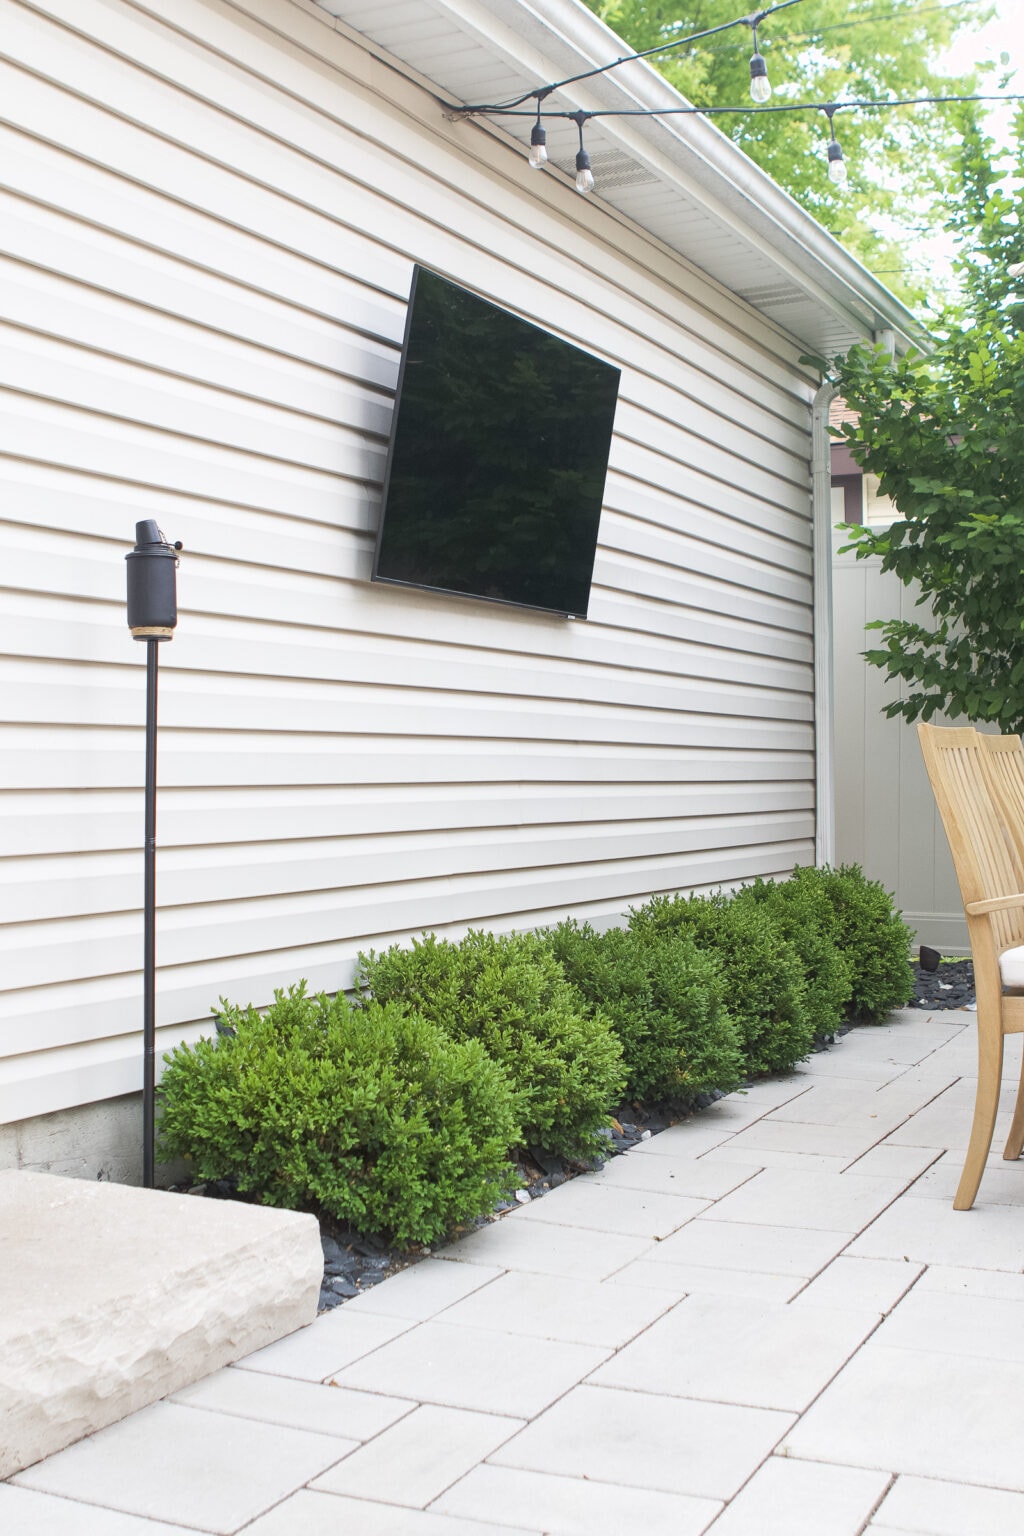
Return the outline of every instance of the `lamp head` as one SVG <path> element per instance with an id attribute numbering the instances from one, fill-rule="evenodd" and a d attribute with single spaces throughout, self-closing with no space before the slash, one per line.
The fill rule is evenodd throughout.
<path id="1" fill-rule="evenodd" d="M 134 639 L 171 639 L 177 622 L 176 591 L 176 572 L 181 544 L 168 542 L 155 520 L 149 519 L 136 523 L 136 541 L 134 549 L 127 554 L 127 622 Z"/>

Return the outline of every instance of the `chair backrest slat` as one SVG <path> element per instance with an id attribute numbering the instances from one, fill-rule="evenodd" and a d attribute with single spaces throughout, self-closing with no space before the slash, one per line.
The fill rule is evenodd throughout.
<path id="1" fill-rule="evenodd" d="M 1012 894 L 1022 890 L 1022 861 L 1018 842 L 1009 832 L 1010 808 L 1019 792 L 1024 816 L 1024 758 L 1021 765 L 1021 784 L 1000 794 L 995 786 L 1003 774 L 1009 779 L 1015 769 L 1005 760 L 1012 749 L 1000 749 L 992 754 L 981 744 L 989 740 L 970 727 L 937 728 L 922 724 L 917 727 L 925 762 L 950 847 L 964 903 Z M 998 912 L 991 919 L 996 948 L 1000 950 L 1024 943 L 1024 912 Z"/>
<path id="2" fill-rule="evenodd" d="M 1019 736 L 1009 735 L 985 735 L 979 733 L 979 744 L 986 773 L 997 803 L 1005 837 L 1015 863 L 1019 883 L 1016 889 L 1024 891 L 1024 747 Z"/>

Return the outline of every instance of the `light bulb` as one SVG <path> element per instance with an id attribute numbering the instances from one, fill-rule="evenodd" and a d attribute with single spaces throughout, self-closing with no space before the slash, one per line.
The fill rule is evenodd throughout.
<path id="1" fill-rule="evenodd" d="M 846 185 L 848 176 L 847 169 L 839 143 L 834 139 L 828 144 L 828 174 L 831 181 L 836 185 L 841 187 Z"/>
<path id="2" fill-rule="evenodd" d="M 530 142 L 529 163 L 532 168 L 539 169 L 547 162 L 548 156 L 546 145 L 546 132 L 539 120 L 532 129 Z"/>
<path id="3" fill-rule="evenodd" d="M 760 52 L 755 52 L 750 61 L 750 96 L 755 103 L 762 104 L 768 101 L 772 94 L 772 88 L 768 78 L 766 62 Z"/>
<path id="4" fill-rule="evenodd" d="M 576 173 L 575 185 L 578 192 L 585 195 L 593 191 L 595 183 L 591 168 L 589 155 L 586 151 L 581 149 L 576 156 Z"/>

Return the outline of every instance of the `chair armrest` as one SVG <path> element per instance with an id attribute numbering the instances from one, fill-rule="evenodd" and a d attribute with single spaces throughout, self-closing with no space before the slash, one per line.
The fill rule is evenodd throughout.
<path id="1" fill-rule="evenodd" d="M 979 900 L 965 904 L 965 912 L 971 916 L 984 915 L 998 911 L 1009 910 L 1015 908 L 1024 908 L 1024 893 L 1014 893 L 1007 895 Z"/>

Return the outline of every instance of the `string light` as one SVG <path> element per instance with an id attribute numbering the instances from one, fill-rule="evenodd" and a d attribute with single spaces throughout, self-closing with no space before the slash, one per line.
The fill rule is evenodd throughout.
<path id="1" fill-rule="evenodd" d="M 752 21 L 751 26 L 754 51 L 750 60 L 750 97 L 756 104 L 765 104 L 772 96 L 772 88 L 768 76 L 766 61 L 759 51 L 757 37 L 757 23 Z"/>
<path id="2" fill-rule="evenodd" d="M 803 3 L 803 0 L 781 0 L 775 5 L 669 42 L 656 45 L 648 49 L 621 56 L 607 63 L 551 83 L 541 89 L 528 91 L 508 101 L 487 105 L 453 106 L 449 109 L 453 115 L 468 114 L 493 115 L 513 111 L 521 107 L 528 101 L 537 100 L 538 104 L 548 95 L 565 87 L 607 72 L 624 64 L 674 50 L 740 26 L 757 27 L 768 17 L 795 4 Z"/>
<path id="3" fill-rule="evenodd" d="M 841 147 L 834 136 L 829 144 L 827 153 L 829 178 L 836 186 L 845 186 L 848 179 L 848 173 Z"/>
<path id="4" fill-rule="evenodd" d="M 824 109 L 829 122 L 830 132 L 830 141 L 827 149 L 828 171 L 829 178 L 836 187 L 845 187 L 848 178 L 848 174 L 842 150 L 836 138 L 834 128 L 834 115 L 837 108 L 834 104 Z"/>
<path id="5" fill-rule="evenodd" d="M 541 121 L 541 101 L 538 99 L 537 119 L 531 133 L 529 163 L 532 168 L 539 169 L 548 161 L 548 155 L 546 145 L 546 133 Z"/>
<path id="6" fill-rule="evenodd" d="M 997 93 L 890 99 L 856 99 L 839 102 L 809 102 L 759 106 L 691 106 L 651 109 L 597 109 L 587 112 L 549 111 L 538 115 L 575 121 L 582 115 L 583 119 L 613 117 L 659 118 L 678 115 L 708 116 L 725 115 L 761 115 L 777 113 L 822 112 L 829 114 L 839 110 L 879 110 L 921 105 L 938 105 L 959 103 L 1024 101 L 1024 93 Z M 452 120 L 475 115 L 491 117 L 510 116 L 534 116 L 533 112 L 507 108 L 446 104 L 447 114 Z M 842 169 L 831 178 L 845 180 L 845 161 L 834 137 L 831 142 L 839 153 L 829 152 L 829 167 L 841 163 Z M 580 147 L 588 168 L 590 159 Z"/>
<path id="7" fill-rule="evenodd" d="M 583 145 L 583 125 L 590 115 L 582 110 L 568 116 L 576 122 L 579 135 L 579 148 L 576 158 L 576 176 L 575 181 L 576 191 L 585 196 L 594 190 L 595 182 L 591 167 L 590 157 Z"/>
<path id="8" fill-rule="evenodd" d="M 445 103 L 446 113 L 452 120 L 471 117 L 536 116 L 530 136 L 529 165 L 538 170 L 548 163 L 547 140 L 542 118 L 559 118 L 575 122 L 579 131 L 579 147 L 576 157 L 576 189 L 585 196 L 594 190 L 595 182 L 590 157 L 583 145 L 583 124 L 591 118 L 631 116 L 653 118 L 681 115 L 713 116 L 723 114 L 746 115 L 783 112 L 823 111 L 829 119 L 830 138 L 827 150 L 828 178 L 840 188 L 847 184 L 848 168 L 834 131 L 833 116 L 837 110 L 878 110 L 908 106 L 991 101 L 1004 102 L 1024 100 L 1023 94 L 982 94 L 920 97 L 907 99 L 790 103 L 768 106 L 772 91 L 765 60 L 758 46 L 757 30 L 766 18 L 803 0 L 780 0 L 780 3 L 670 42 L 617 58 L 605 64 L 527 92 L 503 103 L 462 105 Z M 691 44 L 739 26 L 750 26 L 754 51 L 750 60 L 750 94 L 755 106 L 698 106 L 581 110 L 543 110 L 544 100 L 558 90 L 632 62 Z"/>
<path id="9" fill-rule="evenodd" d="M 594 190 L 595 182 L 591 167 L 589 155 L 586 150 L 581 147 L 576 156 L 576 170 L 575 185 L 578 192 L 584 195 L 588 194 Z"/>

